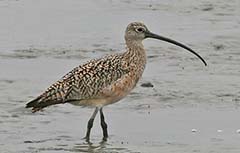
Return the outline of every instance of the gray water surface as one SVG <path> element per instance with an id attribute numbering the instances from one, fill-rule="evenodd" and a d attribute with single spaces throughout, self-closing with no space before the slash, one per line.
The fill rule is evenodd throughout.
<path id="1" fill-rule="evenodd" d="M 105 0 L 101 1 L 93 0 L 88 1 L 70 0 L 35 1 L 27 0 L 0 0 L 0 153 L 70 153 L 74 152 L 111 153 L 184 153 L 188 152 L 207 153 L 240 153 L 240 147 L 240 110 L 240 30 L 240 0 L 201 0 L 197 1 L 187 0 L 138 0 L 134 1 L 126 0 Z M 201 55 L 208 63 L 207 68 L 193 55 L 178 47 L 156 40 L 145 40 L 144 44 L 147 51 L 148 61 L 146 69 L 142 78 L 132 93 L 118 103 L 105 107 L 104 111 L 108 125 L 110 137 L 107 142 L 101 142 L 102 134 L 98 116 L 92 130 L 91 143 L 86 143 L 83 139 L 86 131 L 87 121 L 94 110 L 73 106 L 69 104 L 53 106 L 34 114 L 29 110 L 24 108 L 27 102 L 37 96 L 53 83 L 76 66 L 94 58 L 113 53 L 124 51 L 125 46 L 123 37 L 126 26 L 132 21 L 143 21 L 151 31 L 176 40 L 188 45 Z M 149 82 L 154 86 L 147 88 L 140 85 Z"/>

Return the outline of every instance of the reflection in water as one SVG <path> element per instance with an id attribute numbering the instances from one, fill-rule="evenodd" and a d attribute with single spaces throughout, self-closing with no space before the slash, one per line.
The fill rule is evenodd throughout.
<path id="1" fill-rule="evenodd" d="M 86 142 L 78 144 L 75 144 L 74 149 L 73 147 L 74 151 L 81 152 L 87 152 L 91 153 L 94 152 L 99 151 L 99 152 L 105 149 L 106 149 L 106 147 L 107 143 L 104 141 L 102 141 L 98 144 L 94 144 L 91 142 Z"/>
<path id="2" fill-rule="evenodd" d="M 95 143 L 83 141 L 83 142 L 73 144 L 73 146 L 70 144 L 64 143 L 58 144 L 54 147 L 51 145 L 49 146 L 51 147 L 46 147 L 47 145 L 46 143 L 44 147 L 37 148 L 31 147 L 29 149 L 39 152 L 44 151 L 54 151 L 71 152 L 90 153 L 139 153 L 135 151 L 135 152 L 128 150 L 130 149 L 114 146 L 111 144 L 117 145 L 118 144 L 113 142 L 112 144 L 106 142 L 107 141 L 102 141 L 98 143 Z M 52 144 L 53 141 L 58 141 L 59 139 L 58 140 L 52 139 L 53 140 L 48 139 L 48 140 L 30 141 L 26 141 L 23 143 L 36 143 L 34 144 L 45 143 L 51 141 L 51 144 Z"/>
<path id="3" fill-rule="evenodd" d="M 100 143 L 96 144 L 94 144 L 90 142 L 80 143 L 82 144 L 76 144 L 74 147 L 73 151 L 77 152 L 81 152 L 96 153 L 96 152 L 103 153 L 101 152 L 108 153 L 132 153 L 132 151 L 128 150 L 129 149 L 119 147 L 115 147 L 105 141 L 101 141 Z"/>

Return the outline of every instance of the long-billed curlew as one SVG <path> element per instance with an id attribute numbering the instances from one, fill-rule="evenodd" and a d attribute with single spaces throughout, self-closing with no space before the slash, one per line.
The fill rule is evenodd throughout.
<path id="1" fill-rule="evenodd" d="M 146 61 L 146 53 L 142 41 L 147 38 L 152 38 L 157 39 L 171 43 L 181 47 L 196 55 L 205 65 L 207 65 L 203 58 L 191 49 L 188 47 L 178 42 L 162 36 L 150 32 L 144 24 L 139 22 L 133 22 L 128 25 L 125 32 L 126 52 L 106 56 L 98 59 L 92 60 L 84 64 L 77 67 L 64 76 L 64 77 L 52 85 L 42 94 L 35 99 L 27 103 L 26 107 L 29 108 L 31 107 L 34 113 L 48 106 L 57 104 L 70 103 L 75 105 L 95 107 L 95 110 L 88 122 L 86 137 L 87 142 L 89 140 L 91 129 L 93 125 L 94 119 L 98 112 L 100 110 L 101 125 L 103 132 L 103 140 L 107 140 L 108 137 L 107 126 L 104 119 L 103 106 L 117 102 L 127 95 L 136 85 L 136 84 L 141 77 L 145 67 Z"/>

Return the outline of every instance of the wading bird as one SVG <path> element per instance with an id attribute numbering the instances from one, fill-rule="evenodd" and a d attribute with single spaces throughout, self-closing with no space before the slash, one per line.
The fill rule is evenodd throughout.
<path id="1" fill-rule="evenodd" d="M 103 131 L 103 141 L 108 139 L 107 125 L 104 118 L 103 107 L 104 106 L 114 103 L 120 100 L 130 93 L 130 92 L 136 85 L 143 73 L 146 63 L 146 53 L 142 41 L 147 38 L 152 38 L 157 39 L 171 43 L 181 47 L 196 55 L 205 65 L 207 65 L 203 58 L 190 48 L 174 40 L 150 32 L 144 24 L 139 22 L 133 22 L 128 25 L 125 32 L 126 52 L 106 56 L 102 58 L 92 60 L 75 68 L 64 76 L 64 77 L 52 85 L 42 94 L 35 99 L 26 104 L 26 108 L 32 108 L 32 113 L 41 110 L 46 107 L 51 105 L 69 103 L 81 106 L 94 107 L 95 109 L 91 117 L 88 122 L 87 131 L 85 138 L 88 142 L 91 130 L 96 114 L 100 111 L 101 126 Z"/>

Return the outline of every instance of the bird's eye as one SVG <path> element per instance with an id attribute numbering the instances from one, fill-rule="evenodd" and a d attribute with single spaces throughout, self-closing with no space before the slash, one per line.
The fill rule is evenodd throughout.
<path id="1" fill-rule="evenodd" d="M 136 31 L 139 32 L 143 32 L 145 30 L 142 28 L 137 28 Z"/>

